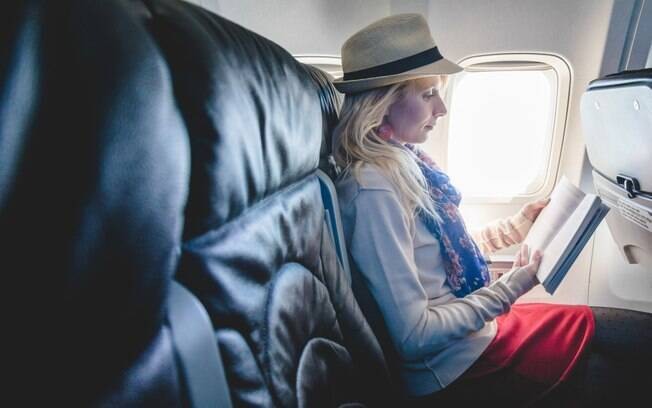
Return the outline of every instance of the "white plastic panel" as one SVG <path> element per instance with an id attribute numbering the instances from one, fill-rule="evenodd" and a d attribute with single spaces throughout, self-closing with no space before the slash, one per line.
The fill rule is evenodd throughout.
<path id="1" fill-rule="evenodd" d="M 613 180 L 620 174 L 637 177 L 640 184 L 640 189 L 646 191 L 652 190 L 652 140 L 649 135 L 652 130 L 652 78 L 643 79 L 640 85 L 633 84 L 615 88 L 610 87 L 591 90 L 584 94 L 581 101 L 581 119 L 589 157 L 593 168 Z"/>
<path id="2" fill-rule="evenodd" d="M 605 222 L 596 230 L 594 254 L 593 258 L 588 303 L 594 306 L 616 307 L 652 313 L 652 270 L 641 265 L 628 264 L 622 256 L 606 224 Z"/>

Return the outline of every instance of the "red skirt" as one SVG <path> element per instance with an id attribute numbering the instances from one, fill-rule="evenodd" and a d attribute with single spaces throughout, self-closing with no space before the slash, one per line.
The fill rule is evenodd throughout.
<path id="1" fill-rule="evenodd" d="M 589 345 L 594 333 L 595 324 L 592 311 L 588 306 L 578 305 L 561 305 L 540 303 L 514 304 L 509 312 L 497 318 L 498 329 L 496 336 L 478 360 L 463 374 L 462 379 L 475 379 L 501 371 L 507 370 L 520 377 L 541 385 L 543 395 L 562 381 L 566 379 L 577 363 L 584 349 Z"/>

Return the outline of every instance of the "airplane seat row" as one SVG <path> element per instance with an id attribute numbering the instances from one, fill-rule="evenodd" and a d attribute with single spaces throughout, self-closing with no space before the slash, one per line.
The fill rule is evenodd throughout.
<path id="1" fill-rule="evenodd" d="M 13 317 L 4 325 L 11 352 L 11 389 L 26 406 L 41 400 L 71 406 L 380 406 L 392 400 L 388 370 L 380 347 L 355 300 L 330 221 L 336 216 L 322 205 L 328 176 L 318 169 L 325 138 L 336 121 L 338 96 L 320 73 L 299 63 L 280 46 L 200 7 L 175 0 L 48 1 L 30 0 L 8 4 L 0 38 L 0 245 Z"/>

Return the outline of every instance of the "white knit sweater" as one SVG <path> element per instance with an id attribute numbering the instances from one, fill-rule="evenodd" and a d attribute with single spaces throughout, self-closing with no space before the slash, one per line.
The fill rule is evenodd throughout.
<path id="1" fill-rule="evenodd" d="M 482 288 L 463 298 L 456 298 L 447 282 L 438 242 L 421 221 L 417 220 L 411 229 L 402 214 L 396 191 L 378 168 L 367 164 L 361 169 L 359 182 L 351 175 L 337 182 L 337 187 L 346 241 L 353 260 L 362 274 L 382 313 L 394 345 L 401 358 L 401 376 L 406 394 L 413 396 L 425 395 L 442 389 L 462 374 L 484 351 L 496 334 L 495 317 L 507 312 L 516 299 L 532 288 L 537 282 L 531 275 L 518 269 L 506 274 L 488 287 Z M 496 222 L 474 235 L 482 250 L 488 252 L 523 240 L 531 224 L 521 213 L 511 219 Z"/>

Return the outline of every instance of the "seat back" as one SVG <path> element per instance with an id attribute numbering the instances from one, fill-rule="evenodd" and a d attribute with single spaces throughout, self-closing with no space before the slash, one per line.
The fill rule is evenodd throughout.
<path id="1" fill-rule="evenodd" d="M 46 404 L 60 406 L 181 406 L 184 402 L 169 329 L 164 323 L 168 289 L 177 265 L 189 173 L 189 145 L 183 121 L 175 103 L 167 66 L 130 3 L 119 1 L 61 1 L 11 2 L 4 7 L 0 35 L 0 249 L 8 318 L 4 325 L 5 354 L 4 367 L 10 378 L 3 398 L 25 406 Z"/>
<path id="2" fill-rule="evenodd" d="M 325 130 L 320 155 L 320 180 L 322 184 L 322 195 L 329 225 L 334 238 L 334 242 L 338 251 L 338 256 L 344 268 L 356 300 L 378 341 L 389 369 L 391 385 L 388 389 L 392 399 L 398 404 L 402 401 L 401 380 L 398 375 L 400 368 L 400 360 L 392 342 L 382 314 L 376 301 L 369 290 L 359 269 L 348 253 L 340 213 L 336 189 L 334 183 L 341 170 L 337 166 L 332 155 L 333 132 L 337 124 L 342 100 L 342 94 L 338 93 L 332 83 L 332 78 L 326 73 L 316 68 L 310 68 L 320 90 L 320 99 L 325 117 Z"/>
<path id="3" fill-rule="evenodd" d="M 388 373 L 379 347 L 354 298 L 327 226 L 317 170 L 324 129 L 323 97 L 311 72 L 276 44 L 199 7 L 176 1 L 155 0 L 146 2 L 152 15 L 147 25 L 170 65 L 175 95 L 189 134 L 192 162 L 189 195 L 185 213 L 181 264 L 177 274 L 179 280 L 200 298 L 211 317 L 222 355 L 233 402 L 236 406 L 338 406 L 345 403 L 383 404 Z"/>
<path id="4" fill-rule="evenodd" d="M 327 105 L 312 73 L 274 43 L 192 4 L 171 0 L 123 1 L 64 0 L 56 2 L 34 0 L 8 4 L 0 31 L 0 248 L 13 315 L 6 325 L 6 338 L 15 357 L 7 365 L 21 405 L 33 405 L 43 397 L 52 406 L 196 406 L 203 400 L 195 385 L 207 377 L 191 375 L 192 349 L 177 344 L 193 338 L 177 320 L 175 309 L 168 316 L 167 301 L 174 277 L 192 291 L 208 313 L 215 347 L 219 347 L 234 406 L 335 406 L 355 402 L 377 407 L 387 401 L 388 372 L 380 348 L 356 303 L 327 226 L 317 171 Z M 170 305 L 189 295 L 175 285 Z"/>
<path id="5" fill-rule="evenodd" d="M 581 105 L 582 124 L 587 147 L 588 156 L 593 168 L 594 183 L 597 194 L 615 211 L 610 211 L 606 219 L 612 235 L 626 261 L 631 264 L 639 264 L 652 269 L 652 141 L 649 136 L 652 131 L 652 68 L 633 71 L 625 71 L 592 81 L 582 98 Z"/>

